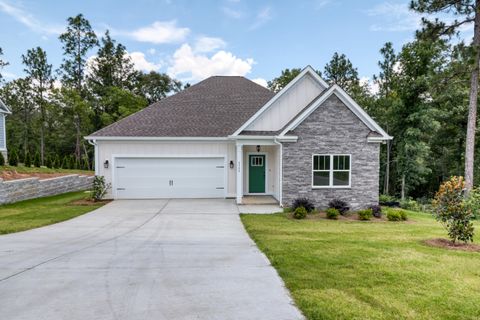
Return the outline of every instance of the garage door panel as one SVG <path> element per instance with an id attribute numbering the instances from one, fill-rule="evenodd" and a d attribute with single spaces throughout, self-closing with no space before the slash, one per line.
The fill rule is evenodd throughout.
<path id="1" fill-rule="evenodd" d="M 157 198 L 202 198 L 209 197 L 213 198 L 225 196 L 225 178 L 224 158 L 117 158 L 115 166 L 115 178 L 116 198 L 140 199 Z"/>

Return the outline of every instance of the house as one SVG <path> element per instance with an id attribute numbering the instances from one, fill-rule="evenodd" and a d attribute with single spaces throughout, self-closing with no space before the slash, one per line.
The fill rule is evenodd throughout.
<path id="1" fill-rule="evenodd" d="M 308 197 L 319 207 L 325 207 L 331 199 L 338 198 L 348 201 L 353 209 L 361 208 L 378 202 L 380 143 L 392 138 L 338 85 L 329 86 L 309 65 L 284 88 L 276 94 L 243 77 L 227 76 L 214 76 L 85 137 L 95 146 L 95 174 L 103 176 L 112 186 L 108 197 L 116 199 L 173 198 L 236 198 L 237 203 L 241 203 L 245 195 L 272 195 L 280 204 L 289 205 L 295 197 Z"/>
<path id="2" fill-rule="evenodd" d="M 7 156 L 7 152 L 6 133 L 6 116 L 11 113 L 10 109 L 5 105 L 1 99 L 0 100 L 0 151 L 6 160 Z"/>

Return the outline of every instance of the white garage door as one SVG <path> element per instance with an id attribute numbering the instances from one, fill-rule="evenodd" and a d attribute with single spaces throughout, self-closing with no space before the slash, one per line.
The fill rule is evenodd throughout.
<path id="1" fill-rule="evenodd" d="M 224 158 L 115 158 L 114 176 L 115 182 L 114 186 L 117 199 L 144 199 L 167 198 L 220 198 L 225 197 L 225 177 Z"/>

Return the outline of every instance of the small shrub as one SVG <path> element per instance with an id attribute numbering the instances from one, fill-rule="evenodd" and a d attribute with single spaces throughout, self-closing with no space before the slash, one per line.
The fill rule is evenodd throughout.
<path id="1" fill-rule="evenodd" d="M 307 215 L 307 210 L 303 207 L 298 207 L 294 210 L 293 217 L 296 219 L 304 219 Z"/>
<path id="2" fill-rule="evenodd" d="M 406 199 L 401 201 L 400 202 L 400 207 L 403 209 L 413 211 L 420 211 L 420 205 L 415 200 L 411 199 Z"/>
<path id="3" fill-rule="evenodd" d="M 334 199 L 329 202 L 329 208 L 334 208 L 338 210 L 341 215 L 346 215 L 348 211 L 350 208 L 347 202 L 344 201 L 339 199 Z"/>
<path id="4" fill-rule="evenodd" d="M 111 184 L 106 184 L 105 182 L 105 178 L 102 176 L 95 176 L 94 178 L 92 191 L 91 196 L 94 201 L 98 201 L 102 200 L 108 190 L 111 186 Z"/>
<path id="5" fill-rule="evenodd" d="M 401 219 L 402 221 L 406 221 L 408 220 L 408 216 L 406 211 L 402 210 L 400 210 Z"/>
<path id="6" fill-rule="evenodd" d="M 467 198 L 465 199 L 465 203 L 467 207 L 470 211 L 473 219 L 479 219 L 480 217 L 480 188 L 473 188 L 469 193 Z"/>
<path id="7" fill-rule="evenodd" d="M 13 150 L 9 153 L 8 158 L 9 165 L 14 166 L 18 166 L 18 163 L 19 161 L 17 152 L 14 150 Z"/>
<path id="8" fill-rule="evenodd" d="M 25 158 L 24 163 L 25 167 L 30 167 L 32 166 L 32 162 L 31 157 L 29 152 L 27 152 L 25 156 Z"/>
<path id="9" fill-rule="evenodd" d="M 382 210 L 381 206 L 377 205 L 373 205 L 368 208 L 372 211 L 373 216 L 376 218 L 381 218 L 382 214 Z"/>
<path id="10" fill-rule="evenodd" d="M 464 196 L 465 183 L 463 177 L 456 177 L 454 176 L 440 186 L 439 190 L 436 194 L 433 203 L 434 213 L 435 217 L 445 228 L 452 242 L 461 241 L 466 242 L 473 242 L 474 228 L 472 221 L 473 215 L 467 201 Z"/>
<path id="11" fill-rule="evenodd" d="M 338 219 L 339 214 L 340 214 L 338 210 L 334 208 L 329 208 L 325 210 L 326 214 L 326 217 L 329 219 L 334 219 L 334 220 Z"/>
<path id="12" fill-rule="evenodd" d="M 379 202 L 381 203 L 392 202 L 397 200 L 392 196 L 384 194 L 381 194 L 379 197 Z"/>
<path id="13" fill-rule="evenodd" d="M 295 210 L 300 207 L 302 207 L 306 209 L 308 213 L 312 212 L 315 208 L 313 203 L 307 198 L 295 198 L 292 204 L 292 209 Z"/>
<path id="14" fill-rule="evenodd" d="M 388 220 L 391 221 L 400 221 L 407 220 L 403 218 L 402 212 L 404 212 L 403 210 L 393 209 L 389 209 L 386 215 Z M 405 217 L 406 219 L 406 214 Z"/>
<path id="15" fill-rule="evenodd" d="M 2 152 L 0 152 L 0 166 L 4 166 L 5 164 L 5 159 Z"/>
<path id="16" fill-rule="evenodd" d="M 360 220 L 371 220 L 373 214 L 371 209 L 364 209 L 366 210 L 361 210 L 357 212 L 358 216 Z"/>

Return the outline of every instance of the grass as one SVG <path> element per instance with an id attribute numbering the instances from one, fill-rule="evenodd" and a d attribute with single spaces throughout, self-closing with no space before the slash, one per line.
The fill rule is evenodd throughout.
<path id="1" fill-rule="evenodd" d="M 478 319 L 480 314 L 480 253 L 456 251 L 426 246 L 423 241 L 427 239 L 447 237 L 444 230 L 429 214 L 409 212 L 409 222 L 374 222 L 318 220 L 290 220 L 285 213 L 270 215 L 242 215 L 241 218 L 248 232 L 276 269 L 290 291 L 297 305 L 309 319 Z M 480 228 L 480 224 L 476 223 L 477 233 Z"/>
<path id="2" fill-rule="evenodd" d="M 58 173 L 85 174 L 93 174 L 93 171 L 82 170 L 70 169 L 63 169 L 55 168 L 55 169 L 43 167 L 26 167 L 22 165 L 16 166 L 11 166 L 5 165 L 7 166 L 0 166 L 0 171 L 15 171 L 18 173 L 24 174 L 35 173 L 41 173 L 50 174 Z"/>
<path id="3" fill-rule="evenodd" d="M 48 197 L 24 201 L 12 204 L 0 205 L 0 234 L 4 234 L 22 231 L 40 227 L 67 220 L 89 212 L 102 206 L 105 203 L 93 203 L 90 205 L 84 205 L 74 204 L 75 201 L 85 199 L 88 195 L 83 191 L 79 192 L 74 192 Z"/>

